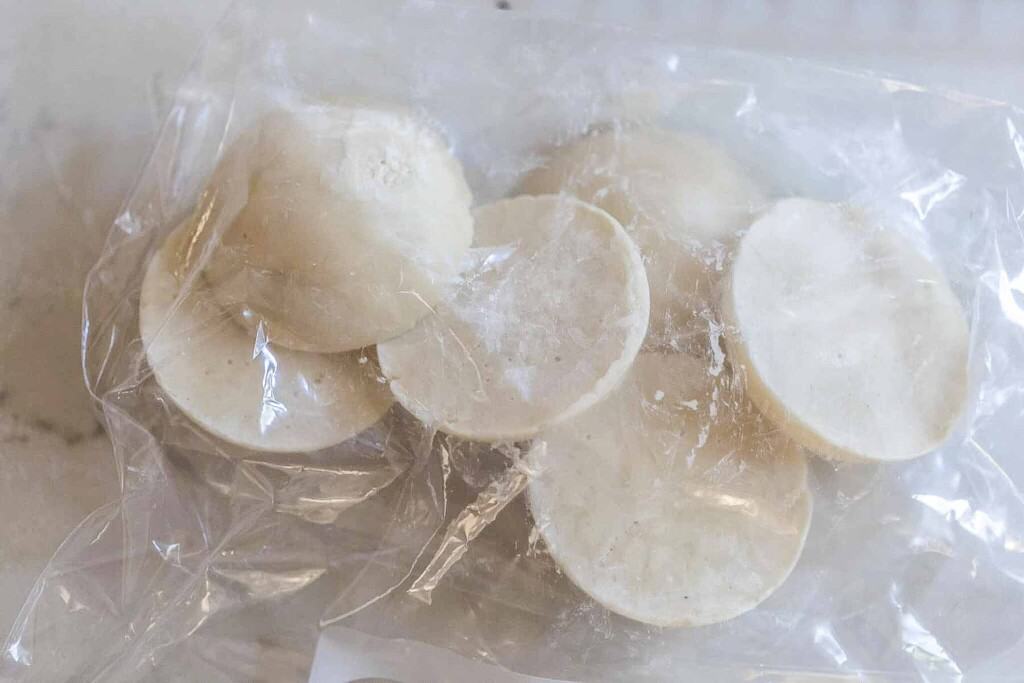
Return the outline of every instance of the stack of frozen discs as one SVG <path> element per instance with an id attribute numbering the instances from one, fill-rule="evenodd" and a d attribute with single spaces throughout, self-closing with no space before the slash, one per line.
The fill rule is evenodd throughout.
<path id="1" fill-rule="evenodd" d="M 402 107 L 351 104 L 306 106 L 269 115 L 231 147 L 209 183 L 206 205 L 171 234 L 149 263 L 141 291 L 140 327 L 149 365 L 164 395 L 207 432 L 246 448 L 284 452 L 320 450 L 350 439 L 382 418 L 395 401 L 427 428 L 481 444 L 517 442 L 527 450 L 529 507 L 548 551 L 576 586 L 613 612 L 658 626 L 695 626 L 728 620 L 753 609 L 782 585 L 800 557 L 811 521 L 812 500 L 805 450 L 830 458 L 889 463 L 922 455 L 946 441 L 966 401 L 968 330 L 960 304 L 940 270 L 895 232 L 850 207 L 792 198 L 768 207 L 765 193 L 726 152 L 702 138 L 636 125 L 599 130 L 556 151 L 520 185 L 527 193 L 476 208 L 458 160 L 430 125 Z"/>

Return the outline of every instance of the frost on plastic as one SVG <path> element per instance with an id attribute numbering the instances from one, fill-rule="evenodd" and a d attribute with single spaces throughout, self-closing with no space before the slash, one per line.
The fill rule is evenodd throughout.
<path id="1" fill-rule="evenodd" d="M 998 103 L 790 61 L 689 48 L 639 33 L 417 2 L 377 5 L 302 2 L 280 10 L 245 2 L 221 23 L 178 93 L 156 148 L 87 283 L 83 342 L 85 373 L 110 432 L 122 495 L 84 520 L 58 550 L 31 593 L 0 654 L 0 674 L 26 680 L 305 680 L 321 625 L 337 622 L 381 638 L 417 639 L 524 673 L 570 679 L 700 676 L 730 680 L 760 673 L 907 675 L 939 680 L 1017 675 L 1024 660 L 1024 460 L 1019 458 L 1024 371 L 1024 113 Z M 724 623 L 692 629 L 658 629 L 613 615 L 573 586 L 546 552 L 520 493 L 534 473 L 524 462 L 525 443 L 482 446 L 444 436 L 394 405 L 380 422 L 337 447 L 282 456 L 229 445 L 194 426 L 155 384 L 139 334 L 138 299 L 147 263 L 173 228 L 199 212 L 218 236 L 238 206 L 202 190 L 225 150 L 264 113 L 299 101 L 362 98 L 410 107 L 439 125 L 464 167 L 477 206 L 507 195 L 558 146 L 594 128 L 629 120 L 702 136 L 724 149 L 774 198 L 796 196 L 853 203 L 883 219 L 945 271 L 971 328 L 968 407 L 952 437 L 938 451 L 887 467 L 809 461 L 814 513 L 805 549 L 789 579 L 757 609 Z M 704 311 L 685 331 L 716 376 L 727 364 L 720 320 Z"/>

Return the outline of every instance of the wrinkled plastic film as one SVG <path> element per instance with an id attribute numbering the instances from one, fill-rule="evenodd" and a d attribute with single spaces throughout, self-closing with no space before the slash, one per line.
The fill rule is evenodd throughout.
<path id="1" fill-rule="evenodd" d="M 32 590 L 0 654 L 1 674 L 23 680 L 305 680 L 322 625 L 335 622 L 382 639 L 418 640 L 521 673 L 556 679 L 671 678 L 685 671 L 715 681 L 762 674 L 1013 679 L 1024 660 L 1024 461 L 1020 457 L 1024 372 L 1024 113 L 1001 103 L 788 60 L 690 47 L 638 32 L 431 3 L 395 2 L 383 8 L 304 2 L 240 4 L 221 22 L 178 92 L 155 149 L 87 282 L 83 345 L 86 376 L 111 436 L 121 495 L 86 519 L 62 544 Z M 727 150 L 775 198 L 795 195 L 854 203 L 878 215 L 944 270 L 964 310 L 971 329 L 968 406 L 949 440 L 933 453 L 898 465 L 856 465 L 810 460 L 814 513 L 804 553 L 787 581 L 758 608 L 728 622 L 694 629 L 658 629 L 614 615 L 572 585 L 540 543 L 522 492 L 532 474 L 503 449 L 454 443 L 395 404 L 378 423 L 337 447 L 294 454 L 259 453 L 226 443 L 197 427 L 163 394 L 147 364 L 138 326 L 138 297 L 147 264 L 169 233 L 185 219 L 202 215 L 214 238 L 224 230 L 240 197 L 203 194 L 207 181 L 234 142 L 266 112 L 305 101 L 345 98 L 395 102 L 416 109 L 438 125 L 462 163 L 477 206 L 510 194 L 552 147 L 609 122 L 631 120 L 701 135 Z M 726 363 L 720 321 L 707 314 L 695 327 L 710 370 Z"/>
<path id="2" fill-rule="evenodd" d="M 480 535 L 512 501 L 524 491 L 530 477 L 529 471 L 518 459 L 518 455 L 512 455 L 516 460 L 508 470 L 490 482 L 474 501 L 465 507 L 449 525 L 437 550 L 427 566 L 408 588 L 407 593 L 430 605 L 431 594 L 452 567 L 468 552 L 470 543 Z"/>

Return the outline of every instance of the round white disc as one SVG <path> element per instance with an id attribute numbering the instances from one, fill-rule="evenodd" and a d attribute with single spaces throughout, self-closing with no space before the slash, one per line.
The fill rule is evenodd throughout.
<path id="1" fill-rule="evenodd" d="M 689 335 L 688 323 L 712 310 L 713 289 L 722 268 L 729 241 L 738 229 L 749 226 L 753 213 L 765 202 L 762 192 L 727 154 L 702 138 L 651 128 L 600 130 L 556 151 L 544 166 L 529 174 L 523 184 L 523 191 L 534 194 L 568 192 L 605 210 L 621 222 L 642 252 L 651 291 L 651 313 L 648 346 L 676 346 L 680 337 Z"/>
<path id="2" fill-rule="evenodd" d="M 471 196 L 460 165 L 436 133 L 408 112 L 364 106 L 313 106 L 269 116 L 255 132 L 242 137 L 215 174 L 210 191 L 245 190 L 248 199 L 225 232 L 205 271 L 219 301 L 236 313 L 251 330 L 262 322 L 273 341 L 301 350 L 335 352 L 361 348 L 410 330 L 455 278 L 472 240 Z"/>
<path id="3" fill-rule="evenodd" d="M 782 200 L 752 226 L 740 244 L 722 304 L 730 362 L 746 371 L 751 398 L 793 438 L 822 456 L 857 460 L 890 461 L 908 459 L 934 449 L 947 437 L 966 400 L 968 329 L 961 307 L 942 273 L 900 236 L 868 222 L 862 214 L 846 207 L 802 199 Z"/>
<path id="4" fill-rule="evenodd" d="M 620 225 L 606 212 L 567 196 L 521 196 L 477 209 L 474 261 L 452 298 L 442 303 L 411 332 L 377 346 L 382 369 L 400 403 L 425 422 L 457 436 L 486 442 L 529 438 L 542 427 L 568 417 L 592 405 L 615 386 L 634 359 L 646 331 L 649 308 L 648 287 L 638 251 Z"/>
<path id="5" fill-rule="evenodd" d="M 189 222 L 177 229 L 150 261 L 142 286 L 140 304 L 140 330 L 148 362 L 163 392 L 187 415 L 206 430 L 227 441 L 255 450 L 283 452 L 311 451 L 341 443 L 378 421 L 393 403 L 387 388 L 377 381 L 372 361 L 361 362 L 359 353 L 329 355 L 305 353 L 258 342 L 258 336 L 248 333 L 214 302 L 202 278 L 190 273 L 183 256 L 192 237 Z"/>
<path id="6" fill-rule="evenodd" d="M 576 418 L 544 431 L 535 442 L 528 460 L 537 473 L 527 489 L 530 508 L 550 554 L 577 586 L 610 610 L 639 621 L 662 626 L 695 626 L 727 620 L 754 608 L 786 580 L 801 552 L 810 523 L 811 507 L 806 460 L 800 448 L 774 431 L 743 397 L 723 382 L 713 382 L 704 363 L 688 355 L 644 352 L 615 394 Z"/>

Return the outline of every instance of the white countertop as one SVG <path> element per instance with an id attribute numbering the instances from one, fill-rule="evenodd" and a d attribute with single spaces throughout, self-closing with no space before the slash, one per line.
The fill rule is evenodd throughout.
<path id="1" fill-rule="evenodd" d="M 205 33 L 227 5 L 227 1 L 106 0 L 84 3 L 68 0 L 43 0 L 31 3 L 0 2 L 0 150 L 4 165 L 0 180 L 0 469 L 0 632 L 5 634 L 34 578 L 67 532 L 87 513 L 118 494 L 106 437 L 95 419 L 81 379 L 78 345 L 82 282 L 155 137 L 169 96 Z M 775 3 L 771 2 L 657 1 L 647 3 L 510 0 L 511 11 L 544 11 L 602 20 L 653 25 L 691 42 L 749 48 L 824 60 L 840 65 L 879 69 L 899 77 L 1024 104 L 1024 5 L 999 1 L 914 3 L 866 2 Z"/>

